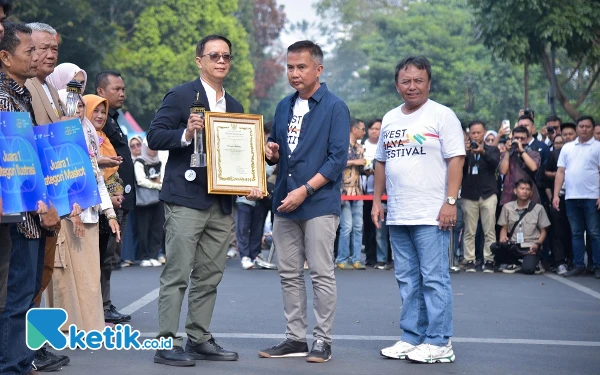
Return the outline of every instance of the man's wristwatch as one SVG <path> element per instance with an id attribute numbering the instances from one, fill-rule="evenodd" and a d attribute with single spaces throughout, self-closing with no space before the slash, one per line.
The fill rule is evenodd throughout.
<path id="1" fill-rule="evenodd" d="M 446 203 L 447 203 L 452 206 L 454 206 L 456 203 L 456 198 L 454 197 L 447 197 L 446 199 Z"/>
<path id="2" fill-rule="evenodd" d="M 307 195 L 309 196 L 315 193 L 314 187 L 313 189 L 308 183 L 305 183 L 303 186 L 305 187 L 307 191 Z"/>

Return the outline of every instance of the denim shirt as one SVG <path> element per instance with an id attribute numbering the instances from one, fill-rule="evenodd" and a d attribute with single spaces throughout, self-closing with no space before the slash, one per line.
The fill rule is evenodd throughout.
<path id="1" fill-rule="evenodd" d="M 350 117 L 348 108 L 344 102 L 328 90 L 326 84 L 322 83 L 320 87 L 309 99 L 309 111 L 303 118 L 297 147 L 291 154 L 287 141 L 288 127 L 293 115 L 293 108 L 298 95 L 298 91 L 280 101 L 276 109 L 272 130 L 268 141 L 279 144 L 279 160 L 277 164 L 277 176 L 273 200 L 273 212 L 282 217 L 293 220 L 306 220 L 330 214 L 340 215 L 341 207 L 341 198 L 340 191 L 343 171 L 346 166 L 349 145 Z M 330 180 L 312 195 L 307 197 L 302 204 L 289 214 L 276 211 L 289 192 L 302 186 L 318 173 Z"/>

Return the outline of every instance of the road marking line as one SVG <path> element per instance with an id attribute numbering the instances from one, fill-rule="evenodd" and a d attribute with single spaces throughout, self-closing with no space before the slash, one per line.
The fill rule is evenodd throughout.
<path id="1" fill-rule="evenodd" d="M 153 301 L 158 298 L 159 294 L 160 288 L 156 288 L 141 298 L 135 301 L 129 305 L 119 310 L 120 313 L 130 315 Z"/>
<path id="2" fill-rule="evenodd" d="M 451 342 L 470 343 L 505 344 L 545 345 L 593 347 L 600 347 L 600 342 L 596 341 L 581 341 L 559 340 L 514 339 L 490 338 L 480 338 L 452 337 Z M 285 334 L 269 334 L 247 333 L 213 333 L 213 336 L 217 338 L 256 339 L 285 339 Z M 334 335 L 332 339 L 337 340 L 360 341 L 397 341 L 400 336 L 380 336 L 358 335 Z M 158 332 L 142 332 L 139 337 L 148 337 L 155 338 Z M 187 337 L 186 333 L 177 333 L 183 337 Z"/>
<path id="3" fill-rule="evenodd" d="M 599 300 L 600 300 L 600 294 L 592 289 L 570 280 L 558 275 L 546 273 L 544 275 L 554 280 L 564 284 L 584 293 L 589 295 Z"/>

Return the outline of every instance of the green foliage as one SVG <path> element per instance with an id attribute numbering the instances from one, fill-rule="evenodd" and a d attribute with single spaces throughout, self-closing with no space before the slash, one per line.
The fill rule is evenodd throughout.
<path id="1" fill-rule="evenodd" d="M 522 68 L 493 58 L 483 45 L 474 40 L 471 23 L 472 15 L 465 3 L 460 1 L 439 1 L 435 2 L 414 2 L 375 13 L 371 21 L 373 25 L 371 33 L 365 33 L 358 30 L 338 45 L 334 57 L 327 62 L 326 69 L 331 66 L 330 88 L 346 100 L 353 116 L 368 119 L 382 116 L 403 101 L 394 87 L 394 68 L 402 58 L 412 55 L 425 55 L 432 63 L 432 77 L 431 98 L 453 109 L 462 121 L 466 122 L 477 118 L 488 122 L 491 127 L 497 127 L 503 118 L 515 120 L 523 101 Z M 541 114 L 547 107 L 545 103 L 546 85 L 540 70 L 530 77 L 532 89 L 531 107 Z M 342 72 L 337 71 L 337 67 L 342 67 Z"/>
<path id="2" fill-rule="evenodd" d="M 191 80 L 198 76 L 199 72 L 194 60 L 196 45 L 203 36 L 211 34 L 220 34 L 226 36 L 231 42 L 233 59 L 230 72 L 224 84 L 226 90 L 242 103 L 247 111 L 250 103 L 249 98 L 253 88 L 253 69 L 248 57 L 249 51 L 245 30 L 233 14 L 237 7 L 237 0 L 222 0 L 218 2 L 187 0 L 166 0 L 159 5 L 147 7 L 139 17 L 133 34 L 121 41 L 118 47 L 107 56 L 103 65 L 121 70 L 127 85 L 128 98 L 126 102 L 128 108 L 143 128 L 147 128 L 167 91 L 175 86 Z"/>
<path id="3" fill-rule="evenodd" d="M 568 1 L 558 0 L 468 0 L 473 7 L 474 19 L 478 38 L 495 54 L 505 61 L 539 63 L 550 83 L 553 74 L 550 57 L 550 51 L 553 47 L 562 55 L 555 72 L 559 83 L 557 95 L 558 101 L 572 118 L 579 117 L 580 109 L 589 110 L 589 104 L 586 99 L 591 90 L 598 87 L 596 80 L 600 72 L 600 7 L 597 0 L 572 0 Z"/>

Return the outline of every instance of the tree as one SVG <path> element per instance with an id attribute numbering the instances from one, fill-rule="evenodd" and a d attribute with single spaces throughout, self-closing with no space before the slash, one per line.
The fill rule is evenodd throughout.
<path id="1" fill-rule="evenodd" d="M 237 8 L 237 0 L 222 0 L 218 2 L 203 2 L 201 12 L 198 2 L 193 0 L 166 0 L 157 5 L 146 7 L 137 20 L 135 28 L 132 34 L 121 39 L 118 48 L 108 55 L 103 65 L 122 71 L 127 86 L 128 98 L 126 102 L 128 110 L 132 112 L 142 127 L 147 128 L 167 91 L 173 87 L 197 77 L 199 72 L 194 60 L 196 45 L 202 36 L 213 34 L 225 35 L 232 43 L 232 55 L 234 55 L 230 72 L 224 84 L 226 90 L 239 100 L 248 112 L 250 104 L 250 95 L 253 89 L 253 81 L 254 71 L 248 59 L 249 49 L 246 32 L 234 14 Z"/>
<path id="2" fill-rule="evenodd" d="M 128 1 L 110 0 L 97 0 L 93 2 L 82 0 L 57 0 L 53 1 L 41 0 L 15 0 L 14 5 L 14 17 L 22 22 L 45 22 L 57 30 L 60 39 L 59 52 L 59 62 L 72 62 L 88 72 L 88 84 L 85 92 L 94 93 L 94 77 L 103 68 L 102 64 L 106 55 L 117 46 L 119 35 L 128 36 L 133 29 L 138 16 L 146 7 L 159 3 L 161 0 L 132 0 Z"/>
<path id="3" fill-rule="evenodd" d="M 255 73 L 254 80 L 254 89 L 251 96 L 250 112 L 255 113 L 272 114 L 277 100 L 281 96 L 281 92 L 276 87 L 277 82 L 285 71 L 283 60 L 283 52 L 276 48 L 276 42 L 284 26 L 286 18 L 282 4 L 278 7 L 275 0 L 239 0 L 239 6 L 236 15 L 247 32 L 247 39 L 250 49 L 249 58 L 254 68 Z"/>
<path id="4" fill-rule="evenodd" d="M 483 44 L 473 39 L 472 14 L 463 1 L 429 1 L 425 2 L 405 2 L 400 6 L 383 7 L 379 12 L 372 10 L 371 17 L 362 20 L 363 28 L 350 28 L 350 32 L 340 38 L 333 57 L 326 62 L 326 67 L 333 67 L 324 73 L 330 88 L 348 103 L 353 116 L 368 119 L 382 116 L 388 111 L 402 102 L 394 86 L 394 69 L 399 60 L 410 55 L 424 55 L 431 61 L 433 72 L 431 98 L 452 108 L 464 122 L 478 118 L 487 121 L 492 128 L 498 126 L 503 118 L 514 120 L 522 103 L 521 68 L 490 56 Z M 538 70 L 532 73 L 532 108 L 545 107 L 545 86 Z M 347 0 L 353 4 L 358 0 Z"/>
<path id="5" fill-rule="evenodd" d="M 574 119 L 580 116 L 579 109 L 585 101 L 600 75 L 600 7 L 596 0 L 574 0 L 570 1 L 554 0 L 469 0 L 475 16 L 474 22 L 479 39 L 492 51 L 503 60 L 512 62 L 541 64 L 548 82 L 552 82 L 555 73 L 558 81 L 556 97 L 567 113 Z M 551 54 L 553 50 L 563 54 L 565 59 L 559 61 L 558 68 L 553 71 Z"/>

